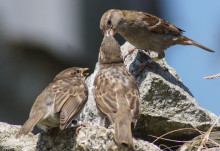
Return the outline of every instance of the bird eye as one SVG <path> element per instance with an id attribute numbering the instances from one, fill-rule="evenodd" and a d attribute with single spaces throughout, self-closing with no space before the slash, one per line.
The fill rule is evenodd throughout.
<path id="1" fill-rule="evenodd" d="M 108 18 L 107 24 L 110 25 L 112 24 L 111 20 L 109 19 Z"/>
<path id="2" fill-rule="evenodd" d="M 78 70 L 75 72 L 80 73 L 80 71 Z"/>

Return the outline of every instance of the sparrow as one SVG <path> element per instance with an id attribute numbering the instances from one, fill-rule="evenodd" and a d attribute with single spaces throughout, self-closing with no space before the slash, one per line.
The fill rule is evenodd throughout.
<path id="1" fill-rule="evenodd" d="M 114 125 L 114 139 L 118 145 L 122 144 L 126 146 L 130 146 L 133 144 L 132 133 L 132 128 L 135 127 L 138 118 L 139 118 L 141 111 L 141 107 L 139 97 L 139 93 L 138 86 L 134 77 L 130 73 L 125 66 L 123 62 L 123 58 L 121 54 L 120 46 L 113 36 L 110 36 L 109 34 L 104 37 L 100 48 L 99 61 L 99 69 L 97 74 L 94 80 L 93 87 L 93 95 L 95 99 L 96 104 L 101 112 L 105 114 L 108 118 Z"/>
<path id="2" fill-rule="evenodd" d="M 89 74 L 84 72 L 88 70 L 88 68 L 71 67 L 61 72 L 55 77 L 53 82 L 48 85 L 45 89 L 36 99 L 30 111 L 29 118 L 20 129 L 16 135 L 16 138 L 19 138 L 23 134 L 25 135 L 33 130 L 34 126 L 37 124 L 38 127 L 43 130 L 46 131 L 51 128 L 58 127 L 62 130 L 67 128 L 71 123 L 74 118 L 75 120 L 86 103 L 88 96 L 88 89 L 85 83 L 85 78 Z"/>
<path id="3" fill-rule="evenodd" d="M 147 51 L 152 50 L 158 52 L 158 57 L 152 58 L 149 63 L 156 61 L 165 57 L 164 51 L 168 48 L 172 46 L 177 44 L 184 45 L 194 45 L 199 47 L 210 52 L 214 52 L 214 51 L 188 38 L 182 35 L 183 30 L 173 25 L 168 22 L 153 15 L 143 12 L 131 10 L 125 10 L 111 9 L 106 12 L 103 15 L 100 22 L 100 28 L 104 34 L 109 30 L 109 34 L 114 35 L 115 33 L 119 33 L 126 40 L 136 47 L 130 51 L 128 55 L 133 52 L 136 48 L 141 49 Z M 127 54 L 125 57 L 126 58 Z"/>

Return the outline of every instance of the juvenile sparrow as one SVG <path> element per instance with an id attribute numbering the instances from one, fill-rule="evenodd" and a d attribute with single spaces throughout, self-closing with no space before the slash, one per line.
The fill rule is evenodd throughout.
<path id="1" fill-rule="evenodd" d="M 158 56 L 150 60 L 149 63 L 165 57 L 164 51 L 168 48 L 172 46 L 177 44 L 184 45 L 194 45 L 199 47 L 210 52 L 214 52 L 214 51 L 182 35 L 183 30 L 174 26 L 166 21 L 159 18 L 150 14 L 138 11 L 128 10 L 123 10 L 111 9 L 104 13 L 101 19 L 100 24 L 100 28 L 104 34 L 107 30 L 111 35 L 118 33 L 126 39 L 129 42 L 137 48 L 147 51 L 152 50 L 158 52 Z M 135 48 L 129 52 L 129 54 L 133 52 Z"/>
<path id="2" fill-rule="evenodd" d="M 119 44 L 113 37 L 108 35 L 104 37 L 103 41 L 100 48 L 99 61 L 99 70 L 95 78 L 93 86 L 93 93 L 96 103 L 98 107 L 108 118 L 114 125 L 114 132 L 115 130 L 114 138 L 117 144 L 122 144 L 131 146 L 133 142 L 131 128 L 131 124 L 136 125 L 137 120 L 140 116 L 141 108 L 139 98 L 139 92 L 137 84 L 135 79 L 129 72 L 124 65 Z"/>
<path id="3" fill-rule="evenodd" d="M 26 135 L 28 133 L 33 130 L 33 129 L 36 124 L 41 129 L 45 131 L 50 128 L 58 127 L 62 130 L 68 127 L 71 123 L 73 119 L 77 118 L 77 117 L 84 106 L 87 100 L 88 94 L 88 90 L 85 84 L 85 77 L 88 76 L 88 73 L 83 73 L 89 69 L 87 68 L 83 68 L 73 67 L 65 70 L 61 72 L 55 77 L 53 82 L 49 84 L 43 92 L 38 96 L 33 105 L 29 115 L 29 118 L 17 133 L 16 138 L 19 138 L 22 134 Z"/>

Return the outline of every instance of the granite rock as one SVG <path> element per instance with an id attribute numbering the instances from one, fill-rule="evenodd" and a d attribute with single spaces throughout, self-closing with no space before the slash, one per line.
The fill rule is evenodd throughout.
<path id="1" fill-rule="evenodd" d="M 185 128 L 187 129 L 177 131 L 165 136 L 165 138 L 180 140 L 190 140 L 199 135 L 199 133 L 194 129 L 196 128 L 205 132 L 217 118 L 217 116 L 199 106 L 189 89 L 185 86 L 174 69 L 169 66 L 164 59 L 158 61 L 153 63 L 148 67 L 145 67 L 143 71 L 137 76 L 139 65 L 148 59 L 156 56 L 157 54 L 153 52 L 147 53 L 140 50 L 135 50 L 132 54 L 125 59 L 125 64 L 128 69 L 136 78 L 139 88 L 141 101 L 142 113 L 135 129 L 133 132 L 134 138 L 134 144 L 132 148 L 127 148 L 123 146 L 117 146 L 113 139 L 113 129 L 111 124 L 109 128 L 104 128 L 105 122 L 105 117 L 97 108 L 93 96 L 92 89 L 94 79 L 99 67 L 97 62 L 95 72 L 89 76 L 86 81 L 89 91 L 88 101 L 80 116 L 80 120 L 87 124 L 87 127 L 83 127 L 76 136 L 75 128 L 69 128 L 63 131 L 58 129 L 53 129 L 47 132 L 43 132 L 39 135 L 29 134 L 18 139 L 15 139 L 15 135 L 20 126 L 15 126 L 4 123 L 0 123 L 0 150 L 71 150 L 153 150 L 161 150 L 153 144 L 148 142 L 153 142 L 157 137 L 172 131 Z M 175 143 L 160 139 L 154 144 L 170 147 L 176 145 Z M 127 51 L 133 47 L 133 46 L 127 42 L 121 47 L 123 56 L 129 52 Z M 214 130 L 220 130 L 219 121 L 214 128 Z"/>

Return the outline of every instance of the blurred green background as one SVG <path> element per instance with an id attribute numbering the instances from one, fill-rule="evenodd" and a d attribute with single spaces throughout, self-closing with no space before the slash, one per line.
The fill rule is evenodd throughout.
<path id="1" fill-rule="evenodd" d="M 210 80 L 203 80 L 204 76 L 215 74 L 220 72 L 220 56 L 219 52 L 220 26 L 220 1 L 216 0 L 209 1 L 201 0 L 196 0 L 192 1 L 188 0 L 183 1 L 159 0 L 117 0 L 112 1 L 106 0 L 95 0 L 91 1 L 85 0 L 67 0 L 63 1 L 57 0 L 17 0 L 0 0 L 0 94 L 1 98 L 0 103 L 0 121 L 7 122 L 13 124 L 23 124 L 27 119 L 32 105 L 35 99 L 48 84 L 52 81 L 56 74 L 66 68 L 74 66 L 89 67 L 92 73 L 98 58 L 99 47 L 103 37 L 99 27 L 99 22 L 103 13 L 109 9 L 128 9 L 144 11 L 158 16 L 186 31 L 184 35 L 216 51 L 215 54 L 206 52 L 194 46 L 175 46 L 166 50 L 166 59 L 169 65 L 175 69 L 185 84 L 193 94 L 201 106 L 219 115 L 220 111 L 218 108 L 220 105 L 220 79 Z M 118 35 L 116 37 L 121 45 L 125 40 Z"/>

